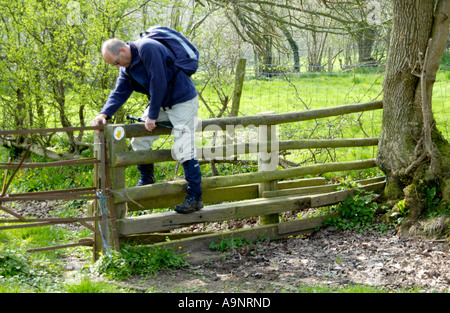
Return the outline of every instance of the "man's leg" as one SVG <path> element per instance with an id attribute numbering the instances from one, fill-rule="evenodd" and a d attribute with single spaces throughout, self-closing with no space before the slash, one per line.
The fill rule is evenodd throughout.
<path id="1" fill-rule="evenodd" d="M 201 173 L 198 161 L 199 160 L 193 159 L 182 163 L 184 170 L 186 182 L 188 183 L 187 188 L 187 194 L 185 200 L 179 205 L 175 206 L 174 210 L 179 213 L 191 213 L 202 208 L 203 208 L 202 191 L 200 186 L 201 180 Z"/>
<path id="2" fill-rule="evenodd" d="M 137 165 L 137 167 L 140 173 L 140 179 L 137 184 L 136 186 L 142 186 L 155 183 L 154 168 L 154 164 L 152 163 L 150 164 L 141 164 Z"/>
<path id="3" fill-rule="evenodd" d="M 154 164 L 140 164 L 136 166 L 140 172 L 140 179 L 136 186 L 141 186 L 155 183 L 154 168 Z M 136 137 L 131 139 L 130 143 L 133 151 L 147 151 L 152 149 L 153 142 L 159 138 L 159 136 L 147 136 L 143 137 Z M 162 109 L 159 115 L 158 121 L 168 121 L 167 115 Z M 141 118 L 145 120 L 148 115 L 148 106 Z"/>
<path id="4" fill-rule="evenodd" d="M 166 111 L 174 127 L 173 133 L 174 137 L 174 146 L 172 150 L 172 156 L 182 164 L 184 171 L 186 180 L 188 184 L 187 191 L 187 195 L 185 201 L 174 208 L 179 213 L 190 213 L 203 207 L 201 184 L 201 173 L 199 164 L 196 158 L 195 137 L 195 130 L 197 126 L 198 118 L 198 98 L 196 97 L 189 101 L 175 105 L 170 109 Z"/>

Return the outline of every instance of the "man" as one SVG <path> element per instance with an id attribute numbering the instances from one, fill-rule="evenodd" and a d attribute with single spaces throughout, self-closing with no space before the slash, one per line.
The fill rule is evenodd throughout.
<path id="1" fill-rule="evenodd" d="M 102 47 L 102 56 L 107 63 L 119 69 L 119 74 L 115 87 L 99 114 L 93 121 L 93 125 L 103 124 L 126 102 L 133 91 L 148 95 L 149 103 L 142 117 L 145 122 L 145 128 L 151 133 L 156 127 L 156 121 L 170 121 L 174 126 L 174 147 L 180 148 L 172 154 L 183 166 L 186 180 L 188 184 L 186 200 L 174 208 L 177 213 L 190 213 L 203 208 L 201 184 L 201 174 L 194 143 L 194 137 L 198 113 L 198 93 L 190 77 L 183 72 L 174 68 L 173 64 L 175 57 L 169 49 L 159 42 L 150 38 L 145 37 L 137 42 L 126 42 L 116 39 L 107 40 Z M 150 149 L 157 136 L 134 138 L 130 141 L 134 151 Z M 141 175 L 140 185 L 154 183 L 153 164 L 138 165 Z"/>

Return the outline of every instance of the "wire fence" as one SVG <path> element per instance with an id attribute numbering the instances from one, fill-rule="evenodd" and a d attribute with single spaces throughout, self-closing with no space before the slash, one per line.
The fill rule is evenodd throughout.
<path id="1" fill-rule="evenodd" d="M 384 64 L 376 66 L 366 66 L 348 65 L 344 68 L 339 66 L 331 68 L 322 67 L 316 71 L 306 64 L 299 64 L 296 71 L 287 70 L 293 66 L 282 66 L 275 64 L 258 65 L 250 59 L 247 64 L 239 111 L 239 115 L 251 115 L 266 112 L 283 113 L 339 106 L 347 104 L 367 102 L 383 99 Z M 294 123 L 286 126 L 280 124 L 279 135 L 281 140 L 354 138 L 374 138 L 380 136 L 382 124 L 382 110 L 376 110 L 367 112 L 311 121 Z M 433 111 L 438 128 L 448 141 L 450 137 L 450 127 L 448 117 L 450 113 L 450 71 L 448 65 L 443 64 L 438 72 L 433 91 Z M 352 149 L 325 149 L 294 152 L 285 157 L 295 163 L 301 163 L 335 161 L 376 157 L 377 147 L 363 147 Z M 205 101 L 215 104 L 218 111 L 223 104 L 218 100 L 217 91 L 205 94 Z M 268 70 L 264 73 L 261 69 Z"/>

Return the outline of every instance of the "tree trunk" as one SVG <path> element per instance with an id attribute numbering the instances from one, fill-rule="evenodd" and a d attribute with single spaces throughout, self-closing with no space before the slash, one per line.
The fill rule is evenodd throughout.
<path id="1" fill-rule="evenodd" d="M 383 90 L 384 94 L 383 101 L 384 105 L 381 137 L 377 160 L 377 164 L 387 176 L 387 185 L 384 193 L 387 199 L 405 199 L 405 207 L 411 211 L 409 218 L 405 219 L 402 229 L 404 234 L 426 207 L 425 201 L 427 189 L 435 187 L 440 191 L 441 203 L 449 202 L 450 146 L 436 127 L 431 110 L 432 89 L 436 73 L 444 51 L 449 26 L 450 10 L 450 0 L 439 0 L 436 5 L 434 0 L 394 0 L 391 38 L 389 52 L 386 62 L 386 72 Z"/>
<path id="2" fill-rule="evenodd" d="M 375 61 L 372 55 L 372 49 L 376 39 L 377 33 L 375 28 L 367 27 L 367 25 L 363 25 L 361 30 L 356 32 L 356 39 L 358 47 L 358 52 L 359 64 L 363 64 L 369 66 L 375 66 Z"/>
<path id="3" fill-rule="evenodd" d="M 280 24 L 279 26 L 286 38 L 291 48 L 293 54 L 294 64 L 294 69 L 293 67 L 294 72 L 296 72 L 300 71 L 300 63 L 299 48 L 293 37 L 291 33 L 288 29 L 285 24 Z"/>

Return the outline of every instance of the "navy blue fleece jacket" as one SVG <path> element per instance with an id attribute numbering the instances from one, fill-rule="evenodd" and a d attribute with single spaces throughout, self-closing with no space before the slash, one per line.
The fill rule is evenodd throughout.
<path id="1" fill-rule="evenodd" d="M 172 90 L 169 85 L 176 71 L 171 65 L 175 58 L 172 52 L 162 44 L 150 38 L 145 38 L 139 41 L 138 48 L 134 42 L 127 42 L 131 50 L 132 60 L 131 64 L 128 68 L 120 67 L 119 73 L 114 90 L 110 94 L 100 113 L 106 114 L 109 118 L 127 101 L 133 91 L 139 92 L 145 94 L 149 97 L 149 112 L 148 117 L 155 120 L 158 118 L 160 107 L 166 108 L 192 99 L 197 95 L 197 91 L 190 77 L 180 70 L 176 76 Z"/>

